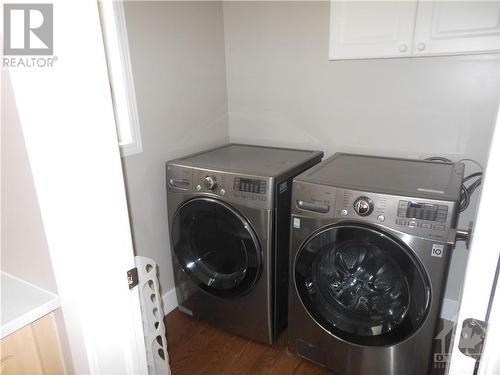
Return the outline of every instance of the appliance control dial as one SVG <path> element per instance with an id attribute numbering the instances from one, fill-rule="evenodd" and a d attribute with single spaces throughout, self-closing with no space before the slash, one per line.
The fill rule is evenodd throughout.
<path id="1" fill-rule="evenodd" d="M 211 175 L 207 175 L 204 180 L 204 186 L 209 190 L 215 190 L 217 186 L 217 181 L 215 176 Z"/>
<path id="2" fill-rule="evenodd" d="M 374 207 L 373 202 L 371 199 L 365 196 L 361 196 L 355 200 L 354 205 L 353 203 L 354 209 L 358 215 L 363 216 L 368 216 L 372 212 Z"/>

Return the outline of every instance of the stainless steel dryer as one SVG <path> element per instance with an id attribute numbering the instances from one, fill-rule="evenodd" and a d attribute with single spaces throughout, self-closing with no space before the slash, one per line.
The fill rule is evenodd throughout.
<path id="1" fill-rule="evenodd" d="M 320 161 L 324 153 L 309 151 L 231 144 L 222 147 L 168 162 L 167 167 L 167 182 L 168 216 L 176 292 L 181 311 L 236 334 L 265 343 L 273 343 L 278 334 L 287 326 L 287 306 L 289 238 L 291 185 L 293 177 Z"/>
<path id="2" fill-rule="evenodd" d="M 289 324 L 289 348 L 291 352 L 333 370 L 336 375 L 422 375 L 428 373 L 431 360 L 433 337 L 441 306 L 452 247 L 450 239 L 456 226 L 464 164 L 445 163 L 341 154 L 336 154 L 294 179 L 292 197 L 291 250 Z"/>

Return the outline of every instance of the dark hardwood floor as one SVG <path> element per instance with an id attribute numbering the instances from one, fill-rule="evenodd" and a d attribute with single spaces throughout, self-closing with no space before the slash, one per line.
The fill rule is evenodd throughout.
<path id="1" fill-rule="evenodd" d="M 173 375 L 212 375 L 229 374 L 244 375 L 248 374 L 299 375 L 332 375 L 332 373 L 312 363 L 300 359 L 287 352 L 287 340 L 286 333 L 281 335 L 278 342 L 271 347 L 238 337 L 192 318 L 175 309 L 165 317 L 167 333 L 168 352 L 170 357 L 170 364 Z"/>
<path id="2" fill-rule="evenodd" d="M 216 375 L 229 374 L 233 375 L 262 374 L 285 375 L 332 375 L 333 373 L 312 363 L 298 358 L 287 352 L 287 340 L 286 333 L 282 334 L 276 344 L 271 347 L 238 337 L 192 318 L 175 309 L 165 317 L 167 336 L 168 351 L 170 358 L 170 364 L 173 375 Z M 444 369 L 433 368 L 432 375 L 444 374 Z"/>

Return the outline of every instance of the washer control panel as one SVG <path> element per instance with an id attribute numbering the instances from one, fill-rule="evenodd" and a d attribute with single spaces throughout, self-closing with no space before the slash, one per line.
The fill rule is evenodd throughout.
<path id="1" fill-rule="evenodd" d="M 448 206 L 440 204 L 419 201 L 399 200 L 396 223 L 399 226 L 404 226 L 412 228 L 420 228 L 423 230 L 427 230 L 440 232 L 444 232 L 447 228 L 446 224 L 448 216 Z"/>
<path id="2" fill-rule="evenodd" d="M 389 227 L 415 235 L 436 240 L 446 240 L 447 231 L 451 226 L 450 218 L 448 213 L 451 209 L 452 203 L 448 202 L 434 201 L 436 202 L 391 195 L 350 190 L 338 188 L 337 191 L 336 208 L 335 213 L 336 217 L 363 221 L 382 224 Z"/>
<path id="3" fill-rule="evenodd" d="M 309 217 L 320 220 L 324 220 L 325 225 L 336 219 L 347 220 L 362 223 L 370 223 L 384 226 L 407 234 L 438 241 L 447 241 L 448 230 L 456 225 L 451 214 L 456 207 L 456 203 L 447 201 L 435 200 L 427 200 L 389 194 L 385 194 L 339 188 L 301 181 L 294 181 L 292 199 L 292 214 L 304 217 Z"/>
<path id="4" fill-rule="evenodd" d="M 398 209 L 397 216 L 400 217 L 413 219 L 418 220 L 423 220 L 431 222 L 445 223 L 447 218 L 448 211 L 448 207 L 446 205 L 442 205 L 426 202 L 421 202 L 404 200 L 400 200 L 398 205 Z"/>

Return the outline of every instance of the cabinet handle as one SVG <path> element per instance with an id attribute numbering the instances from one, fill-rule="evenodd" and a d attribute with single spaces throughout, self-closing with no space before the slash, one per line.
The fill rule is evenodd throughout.
<path id="1" fill-rule="evenodd" d="M 417 46 L 417 48 L 419 51 L 423 51 L 426 47 L 425 43 L 421 43 L 423 42 L 419 43 Z"/>
<path id="2" fill-rule="evenodd" d="M 399 48 L 400 52 L 406 52 L 408 47 L 406 44 L 401 44 Z"/>

